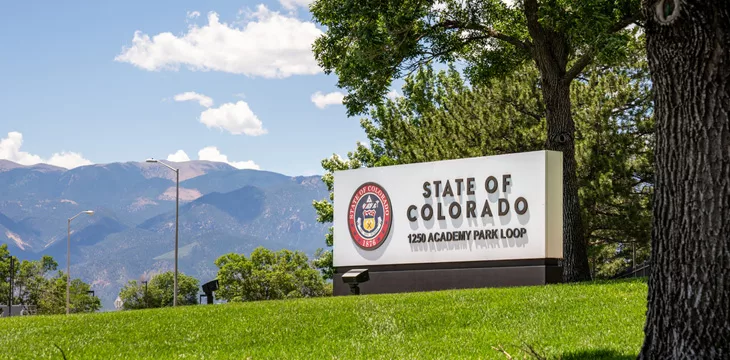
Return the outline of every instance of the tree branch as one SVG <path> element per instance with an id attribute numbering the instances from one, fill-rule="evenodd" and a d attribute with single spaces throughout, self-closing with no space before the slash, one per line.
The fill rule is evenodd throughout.
<path id="1" fill-rule="evenodd" d="M 545 39 L 543 35 L 544 30 L 539 22 L 538 11 L 539 6 L 538 5 L 537 0 L 525 0 L 524 5 L 524 10 L 527 22 L 527 26 L 530 34 L 533 38 L 537 44 L 545 44 Z"/>
<path id="2" fill-rule="evenodd" d="M 515 102 L 509 101 L 501 101 L 502 104 L 512 106 L 515 110 L 524 115 L 529 116 L 537 120 L 537 121 L 541 121 L 544 116 L 540 114 L 531 111 L 526 108 L 526 107 Z"/>
<path id="3" fill-rule="evenodd" d="M 492 28 L 479 24 L 466 24 L 453 20 L 446 20 L 434 25 L 437 27 L 441 27 L 447 29 L 456 29 L 475 30 L 487 34 L 489 37 L 498 39 L 511 44 L 526 51 L 530 52 L 531 45 L 527 42 L 522 41 L 514 37 L 497 31 Z"/>
<path id="4" fill-rule="evenodd" d="M 426 57 L 422 59 L 416 61 L 411 64 L 406 65 L 401 67 L 401 69 L 407 71 L 406 76 L 410 75 L 416 71 L 417 71 L 419 67 L 439 57 L 446 55 L 455 51 L 459 47 L 464 46 L 474 41 L 483 40 L 488 38 L 491 36 L 477 36 L 464 39 L 463 38 L 463 42 L 456 45 L 440 51 L 434 52 L 427 51 L 422 53 L 422 55 L 426 55 Z"/>
<path id="5" fill-rule="evenodd" d="M 576 61 L 573 65 L 567 72 L 564 77 L 564 81 L 569 83 L 570 82 L 581 73 L 582 73 L 586 66 L 590 64 L 593 60 L 595 53 L 594 48 L 590 48 L 581 58 Z"/>
<path id="6" fill-rule="evenodd" d="M 564 81 L 569 83 L 583 71 L 592 61 L 594 57 L 596 50 L 594 47 L 592 47 L 586 51 L 581 58 L 579 58 L 567 72 L 564 77 Z M 619 31 L 623 29 L 629 25 L 637 21 L 637 17 L 633 15 L 624 18 L 615 24 L 611 26 L 608 30 L 608 34 L 612 34 Z"/>
<path id="7" fill-rule="evenodd" d="M 530 45 L 518 39 L 513 37 L 496 31 L 490 28 L 486 28 L 485 30 L 487 34 L 494 38 L 504 41 L 524 50 L 530 53 Z"/>

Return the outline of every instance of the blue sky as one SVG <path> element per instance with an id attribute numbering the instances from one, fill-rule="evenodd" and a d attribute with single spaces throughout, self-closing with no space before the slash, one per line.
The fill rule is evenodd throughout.
<path id="1" fill-rule="evenodd" d="M 336 93 L 336 75 L 326 76 L 320 71 L 308 49 L 319 31 L 306 7 L 306 0 L 254 1 L 134 1 L 118 2 L 64 1 L 4 2 L 0 34 L 0 158 L 28 164 L 42 162 L 71 167 L 83 164 L 143 160 L 149 157 L 165 158 L 182 150 L 191 159 L 224 159 L 238 167 L 251 167 L 293 175 L 322 173 L 320 161 L 334 153 L 343 155 L 354 148 L 356 141 L 365 139 L 358 117 L 348 118 L 336 95 L 329 95 L 330 105 L 319 108 L 312 99 L 313 93 Z M 132 42 L 138 30 L 140 42 Z M 209 18 L 212 11 L 218 20 Z"/>

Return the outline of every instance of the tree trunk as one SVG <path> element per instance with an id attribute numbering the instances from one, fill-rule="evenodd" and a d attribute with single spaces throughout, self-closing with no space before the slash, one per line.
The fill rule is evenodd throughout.
<path id="1" fill-rule="evenodd" d="M 648 307 L 645 329 L 645 339 L 639 359 L 730 359 L 730 233 L 730 2 L 726 0 L 659 0 L 645 6 L 648 55 L 655 95 L 656 137 L 656 176 L 651 258 L 652 264 L 649 282 Z"/>
<path id="2" fill-rule="evenodd" d="M 543 82 L 543 96 L 545 100 L 547 124 L 547 149 L 563 152 L 563 177 L 564 181 L 563 198 L 563 254 L 564 258 L 563 269 L 563 281 L 572 282 L 590 280 L 590 269 L 588 261 L 587 246 L 584 235 L 580 204 L 578 194 L 578 184 L 576 171 L 575 148 L 574 140 L 575 126 L 571 112 L 570 85 L 562 80 L 560 76 L 552 77 L 545 74 L 542 76 Z"/>
<path id="3" fill-rule="evenodd" d="M 583 232 L 582 218 L 579 204 L 574 141 L 575 127 L 571 112 L 570 85 L 571 79 L 566 79 L 566 66 L 568 62 L 569 50 L 568 41 L 565 35 L 543 27 L 539 20 L 538 2 L 534 0 L 524 1 L 524 8 L 528 30 L 533 40 L 531 48 L 532 56 L 541 74 L 543 96 L 546 108 L 547 132 L 547 149 L 563 152 L 563 253 L 563 281 L 572 282 L 590 280 L 590 268 L 588 263 L 587 246 Z"/>

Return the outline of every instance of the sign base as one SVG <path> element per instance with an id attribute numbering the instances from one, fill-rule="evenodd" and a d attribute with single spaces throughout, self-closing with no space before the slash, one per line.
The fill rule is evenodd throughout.
<path id="1" fill-rule="evenodd" d="M 562 282 L 562 266 L 559 259 L 526 259 L 522 260 L 506 260 L 442 263 L 412 264 L 342 267 L 336 268 L 333 280 L 333 295 L 350 295 L 350 287 L 342 281 L 342 275 L 353 268 L 368 268 L 370 278 L 369 281 L 359 284 L 360 294 L 375 294 L 431 291 L 455 289 L 542 285 Z"/>

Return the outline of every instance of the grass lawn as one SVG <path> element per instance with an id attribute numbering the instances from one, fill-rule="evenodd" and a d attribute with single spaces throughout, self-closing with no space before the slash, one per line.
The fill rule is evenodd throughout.
<path id="1" fill-rule="evenodd" d="M 67 359 L 150 358 L 267 359 L 506 359 L 505 355 L 491 348 L 501 346 L 516 359 L 523 359 L 523 343 L 529 344 L 539 353 L 550 358 L 575 359 L 634 359 L 642 345 L 647 287 L 645 280 L 626 280 L 610 282 L 513 288 L 479 289 L 384 295 L 370 295 L 215 305 L 89 314 L 4 318 L 0 319 L 0 359 L 63 359 L 57 346 L 64 351 Z"/>

